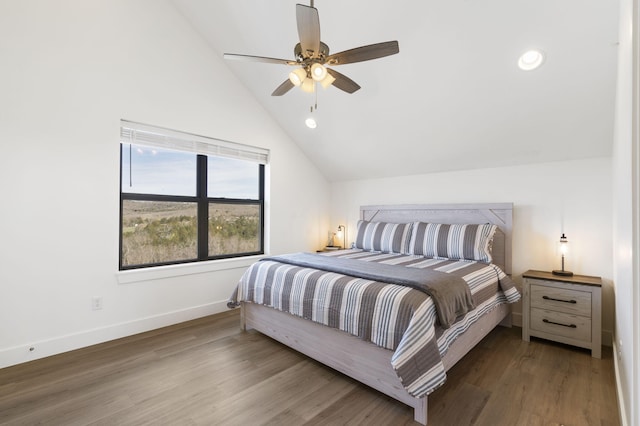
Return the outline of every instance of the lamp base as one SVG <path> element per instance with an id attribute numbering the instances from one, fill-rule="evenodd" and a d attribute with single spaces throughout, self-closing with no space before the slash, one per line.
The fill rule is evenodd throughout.
<path id="1" fill-rule="evenodd" d="M 552 274 L 562 276 L 573 276 L 573 272 L 564 270 L 554 270 L 553 269 Z"/>

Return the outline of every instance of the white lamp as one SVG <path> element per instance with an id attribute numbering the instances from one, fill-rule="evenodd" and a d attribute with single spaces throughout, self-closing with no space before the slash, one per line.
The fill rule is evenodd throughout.
<path id="1" fill-rule="evenodd" d="M 564 233 L 561 234 L 560 240 L 558 244 L 558 249 L 561 255 L 561 270 L 554 270 L 551 272 L 555 275 L 564 276 L 572 276 L 573 272 L 564 270 L 565 255 L 568 253 L 569 246 L 568 248 L 568 240 Z"/>
<path id="2" fill-rule="evenodd" d="M 345 249 L 346 249 L 346 227 L 343 225 L 339 225 L 338 228 L 336 235 L 340 240 L 341 238 L 343 243 L 342 248 Z"/>

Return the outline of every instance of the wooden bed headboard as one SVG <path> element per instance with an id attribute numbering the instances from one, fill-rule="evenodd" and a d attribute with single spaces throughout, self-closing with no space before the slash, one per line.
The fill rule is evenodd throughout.
<path id="1" fill-rule="evenodd" d="M 370 221 L 380 221 L 396 223 L 405 223 L 418 221 L 436 223 L 446 223 L 450 224 L 463 223 L 476 224 L 489 223 L 497 225 L 498 229 L 494 237 L 492 248 L 493 263 L 499 266 L 508 274 L 512 274 L 512 219 L 513 203 L 485 203 L 483 204 L 426 204 L 404 205 L 377 205 L 361 206 L 360 211 L 360 219 Z"/>

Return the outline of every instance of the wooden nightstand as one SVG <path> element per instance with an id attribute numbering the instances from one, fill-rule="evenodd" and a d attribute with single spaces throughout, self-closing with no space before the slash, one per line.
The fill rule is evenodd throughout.
<path id="1" fill-rule="evenodd" d="M 601 291 L 602 281 L 600 277 L 576 275 L 567 277 L 554 275 L 550 272 L 530 270 L 523 274 L 523 340 L 528 341 L 533 336 L 590 349 L 594 358 L 601 358 Z"/>

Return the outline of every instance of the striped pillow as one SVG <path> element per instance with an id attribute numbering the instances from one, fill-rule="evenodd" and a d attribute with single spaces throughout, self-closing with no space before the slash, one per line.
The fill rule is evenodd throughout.
<path id="1" fill-rule="evenodd" d="M 409 244 L 411 236 L 412 223 L 401 223 L 371 222 L 360 220 L 357 226 L 357 236 L 355 242 L 355 247 L 360 249 L 392 253 L 409 254 Z"/>
<path id="2" fill-rule="evenodd" d="M 415 222 L 409 248 L 409 254 L 420 255 L 427 257 L 472 260 L 488 263 L 492 262 L 491 246 L 497 226 L 492 224 L 440 224 Z"/>

